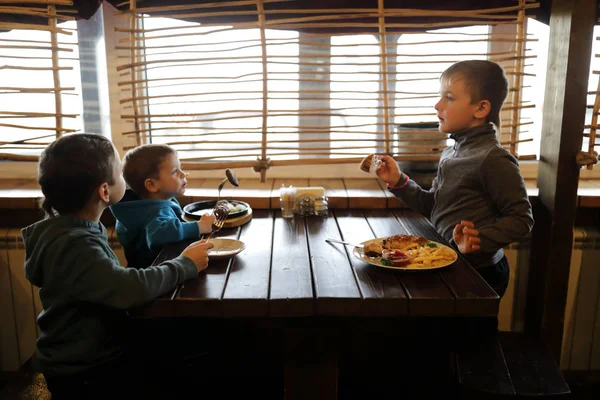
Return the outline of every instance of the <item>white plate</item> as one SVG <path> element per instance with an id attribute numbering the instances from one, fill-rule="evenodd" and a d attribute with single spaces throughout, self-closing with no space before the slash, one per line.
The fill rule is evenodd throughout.
<path id="1" fill-rule="evenodd" d="M 229 257 L 237 254 L 244 250 L 245 244 L 238 240 L 226 238 L 215 238 L 209 240 L 214 243 L 214 247 L 208 251 L 209 258 L 218 258 Z"/>
<path id="2" fill-rule="evenodd" d="M 429 242 L 435 243 L 438 247 L 442 247 L 446 248 L 454 253 L 453 259 L 445 261 L 439 265 L 415 268 L 408 268 L 400 266 L 390 266 L 382 264 L 381 257 L 369 257 L 364 254 L 362 247 L 353 247 L 353 255 L 357 258 L 369 264 L 383 268 L 399 270 L 428 270 L 442 268 L 452 264 L 457 260 L 458 256 L 456 252 L 451 248 L 440 243 L 432 241 Z M 377 238 L 362 242 L 361 244 L 366 245 L 372 242 L 376 242 L 380 244 L 384 238 Z"/>

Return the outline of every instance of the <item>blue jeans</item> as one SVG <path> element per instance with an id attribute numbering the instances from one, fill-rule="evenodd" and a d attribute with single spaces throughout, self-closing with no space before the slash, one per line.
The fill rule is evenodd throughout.
<path id="1" fill-rule="evenodd" d="M 506 291 L 509 281 L 510 270 L 508 262 L 505 255 L 498 263 L 485 267 L 475 269 L 483 278 L 496 292 L 501 299 Z"/>

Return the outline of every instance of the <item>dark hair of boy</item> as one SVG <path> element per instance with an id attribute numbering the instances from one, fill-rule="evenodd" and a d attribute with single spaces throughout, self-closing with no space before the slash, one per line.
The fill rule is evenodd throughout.
<path id="1" fill-rule="evenodd" d="M 70 214 L 84 208 L 99 185 L 106 182 L 110 185 L 114 184 L 113 167 L 115 156 L 115 150 L 110 140 L 99 134 L 78 133 L 61 137 L 45 148 L 41 155 L 38 170 L 38 181 L 44 195 L 42 207 L 47 216 Z"/>
<path id="2" fill-rule="evenodd" d="M 153 178 L 158 178 L 161 162 L 169 155 L 176 152 L 173 148 L 164 144 L 147 144 L 133 149 L 127 152 L 123 161 L 123 175 L 127 184 L 134 192 L 140 196 L 145 196 L 148 192 L 145 185 L 146 179 Z"/>

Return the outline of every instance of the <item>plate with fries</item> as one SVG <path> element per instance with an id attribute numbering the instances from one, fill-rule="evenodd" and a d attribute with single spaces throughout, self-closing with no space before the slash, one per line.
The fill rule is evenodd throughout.
<path id="1" fill-rule="evenodd" d="M 417 243 L 413 243 L 403 248 L 395 249 L 386 249 L 388 250 L 401 252 L 408 257 L 402 257 L 402 262 L 398 264 L 382 256 L 365 256 L 364 249 L 380 248 L 385 238 L 376 238 L 362 242 L 363 247 L 355 247 L 352 254 L 357 258 L 369 264 L 383 268 L 398 270 L 429 270 L 441 268 L 451 265 L 457 260 L 458 256 L 455 250 L 443 244 L 433 241 L 428 241 L 422 244 Z M 371 255 L 374 253 L 368 252 Z"/>

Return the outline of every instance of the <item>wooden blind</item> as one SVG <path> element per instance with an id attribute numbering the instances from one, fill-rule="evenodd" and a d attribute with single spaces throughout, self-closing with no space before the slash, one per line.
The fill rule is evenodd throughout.
<path id="1" fill-rule="evenodd" d="M 583 136 L 582 151 L 597 155 L 600 147 L 600 136 L 598 132 L 600 125 L 598 118 L 600 111 L 600 69 L 599 61 L 600 55 L 592 53 L 590 80 L 588 84 L 589 91 L 587 98 L 587 110 Z M 594 50 L 600 42 L 599 30 L 596 26 L 593 33 L 596 37 Z M 585 167 L 590 170 L 595 166 L 591 164 Z"/>
<path id="2" fill-rule="evenodd" d="M 77 95 L 80 79 L 77 60 L 77 39 L 74 12 L 64 7 L 57 13 L 57 6 L 71 6 L 73 1 L 57 0 L 50 0 L 43 2 L 10 2 L 0 1 L 0 14 L 10 15 L 11 19 L 0 19 L 0 102 L 0 160 L 37 160 L 41 151 L 47 144 L 66 133 L 75 132 L 81 126 L 79 118 L 80 102 Z M 36 17 L 48 20 L 45 24 L 19 22 L 19 15 L 26 18 Z"/>
<path id="3" fill-rule="evenodd" d="M 437 132 L 434 106 L 438 96 L 440 73 L 454 62 L 467 59 L 489 59 L 502 63 L 510 82 L 510 94 L 502 113 L 502 145 L 521 158 L 535 158 L 534 154 L 517 154 L 518 144 L 532 139 L 520 136 L 531 122 L 521 118 L 521 110 L 536 106 L 523 100 L 522 91 L 526 60 L 536 56 L 527 51 L 527 43 L 532 39 L 525 34 L 525 10 L 538 7 L 538 3 L 519 0 L 510 7 L 462 11 L 386 8 L 381 0 L 376 8 L 295 10 L 288 7 L 275 13 L 265 9 L 265 4 L 279 2 L 274 0 L 258 0 L 179 5 L 144 8 L 142 1 L 131 0 L 121 15 L 129 20 L 129 28 L 117 30 L 123 35 L 117 46 L 122 62 L 118 68 L 121 78 L 123 117 L 133 128 L 125 132 L 127 148 L 149 142 L 170 144 L 178 150 L 186 168 L 199 169 L 251 166 L 264 177 L 269 166 L 346 163 L 359 161 L 370 152 L 388 152 L 400 161 L 420 160 L 436 161 L 446 144 L 446 136 Z M 239 22 L 222 22 L 223 18 L 254 13 L 256 18 Z M 436 17 L 435 22 L 424 23 L 422 19 Z M 497 33 L 490 26 L 505 27 Z"/>

